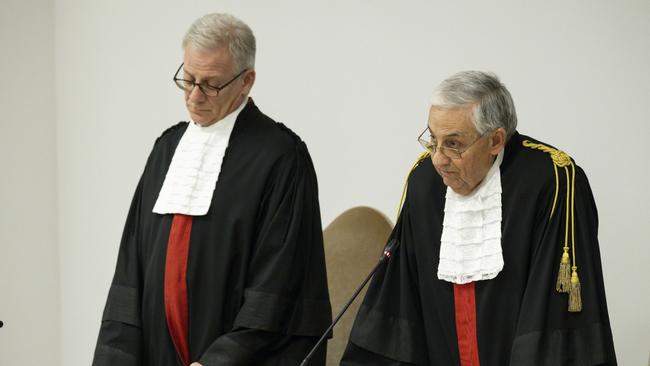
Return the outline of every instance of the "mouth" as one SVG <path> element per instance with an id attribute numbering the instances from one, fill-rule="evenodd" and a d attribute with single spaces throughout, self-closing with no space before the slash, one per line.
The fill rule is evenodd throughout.
<path id="1" fill-rule="evenodd" d="M 444 171 L 439 169 L 438 172 L 442 177 L 449 177 L 454 175 L 457 173 L 450 171 Z"/>
<path id="2" fill-rule="evenodd" d="M 191 112 L 196 113 L 204 111 L 206 111 L 206 108 L 201 108 L 201 106 L 199 104 L 195 103 L 186 103 L 186 108 Z"/>
<path id="3" fill-rule="evenodd" d="M 204 109 L 194 109 L 190 108 L 189 111 L 190 113 L 197 114 L 201 114 L 207 111 Z"/>

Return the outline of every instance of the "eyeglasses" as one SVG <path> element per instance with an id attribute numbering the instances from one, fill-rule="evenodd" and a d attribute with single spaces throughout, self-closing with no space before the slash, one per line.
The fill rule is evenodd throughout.
<path id="1" fill-rule="evenodd" d="M 221 86 L 214 86 L 204 82 L 200 83 L 197 83 L 192 80 L 188 80 L 177 77 L 182 68 L 184 64 L 183 62 L 179 67 L 175 74 L 173 79 L 176 85 L 181 89 L 187 92 L 191 92 L 195 86 L 198 86 L 200 90 L 204 95 L 214 97 L 218 96 L 220 91 L 228 86 L 240 76 L 245 73 L 248 69 L 243 70 Z"/>
<path id="2" fill-rule="evenodd" d="M 443 155 L 444 155 L 451 159 L 457 160 L 458 159 L 462 159 L 462 154 L 471 148 L 470 147 L 487 134 L 487 132 L 482 134 L 471 143 L 465 147 L 461 149 L 443 146 L 438 147 L 437 141 L 431 135 L 429 128 L 427 128 L 418 136 L 418 141 L 423 148 L 430 152 L 431 155 L 433 156 L 438 149 Z"/>

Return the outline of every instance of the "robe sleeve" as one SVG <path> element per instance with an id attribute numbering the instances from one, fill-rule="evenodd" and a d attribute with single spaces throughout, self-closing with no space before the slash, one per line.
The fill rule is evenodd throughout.
<path id="1" fill-rule="evenodd" d="M 397 238 L 401 244 L 386 265 L 379 269 L 373 278 L 354 322 L 347 347 L 340 364 L 348 366 L 359 365 L 397 366 L 408 365 L 428 365 L 428 361 L 420 305 L 415 262 L 412 251 L 413 237 L 410 229 L 409 192 L 404 206 L 394 229 L 389 239 Z"/>
<path id="2" fill-rule="evenodd" d="M 109 292 L 104 311 L 92 365 L 97 366 L 111 365 L 134 366 L 141 365 L 143 341 L 142 340 L 140 307 L 141 303 L 141 275 L 139 245 L 139 222 L 143 179 L 141 178 L 132 201 L 127 218 L 120 245 L 115 273 Z"/>
<path id="3" fill-rule="evenodd" d="M 581 284 L 582 310 L 578 312 L 568 312 L 568 294 L 556 292 L 555 285 L 564 241 L 566 220 L 565 199 L 567 194 L 561 194 L 562 199 L 558 200 L 558 210 L 549 221 L 547 213 L 540 220 L 540 226 L 547 226 L 542 231 L 541 238 L 531 262 L 527 286 L 523 297 L 516 334 L 512 348 L 510 366 L 524 365 L 531 366 L 551 365 L 555 366 L 570 365 L 617 365 L 616 361 L 604 290 L 603 277 L 597 234 L 598 228 L 598 216 L 593 196 L 586 176 L 580 167 L 576 167 L 575 190 L 575 244 L 578 272 Z M 566 185 L 560 184 L 560 192 L 566 192 Z"/>
<path id="4" fill-rule="evenodd" d="M 254 364 L 259 365 L 297 365 L 331 323 L 331 309 L 328 295 L 316 177 L 310 157 L 304 144 L 300 141 L 295 148 L 277 160 L 267 182 L 268 189 L 260 205 L 255 245 L 250 260 L 243 303 L 235 319 L 233 330 L 217 338 L 198 361 L 205 366 Z M 309 365 L 324 365 L 325 344 L 318 354 Z"/>

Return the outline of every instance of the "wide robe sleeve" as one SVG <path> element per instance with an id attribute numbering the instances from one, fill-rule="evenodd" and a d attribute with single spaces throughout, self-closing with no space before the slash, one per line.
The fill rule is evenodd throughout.
<path id="1" fill-rule="evenodd" d="M 341 361 L 341 365 L 351 366 L 358 365 L 394 366 L 411 365 L 428 365 L 427 353 L 417 283 L 418 278 L 413 249 L 414 238 L 411 229 L 409 206 L 410 191 L 395 227 L 389 239 L 396 238 L 400 241 L 400 245 L 386 265 L 379 269 L 373 278 L 363 302 L 357 314 L 350 336 L 348 344 Z"/>
<path id="2" fill-rule="evenodd" d="M 598 218 L 595 203 L 586 175 L 580 168 L 576 166 L 575 189 L 575 244 L 578 272 L 581 284 L 582 310 L 578 312 L 568 312 L 568 294 L 557 292 L 555 288 L 565 235 L 566 216 L 565 201 L 566 184 L 560 184 L 558 206 L 552 218 L 546 215 L 541 219 L 540 225 L 545 227 L 541 235 L 541 239 L 532 258 L 526 289 L 523 296 L 516 334 L 512 347 L 510 366 L 524 365 L 533 366 L 551 365 L 555 366 L 570 365 L 617 365 L 616 361 L 606 303 L 598 239 L 597 240 Z"/>
<path id="3" fill-rule="evenodd" d="M 104 311 L 92 365 L 97 366 L 111 365 L 132 366 L 141 366 L 142 358 L 141 303 L 142 288 L 139 246 L 140 239 L 139 230 L 143 178 L 141 178 L 131 203 L 120 245 L 115 273 L 109 292 Z"/>
<path id="4" fill-rule="evenodd" d="M 316 177 L 312 163 L 304 143 L 297 142 L 295 148 L 281 156 L 276 162 L 267 182 L 267 191 L 260 205 L 255 246 L 252 251 L 247 274 L 243 303 L 234 321 L 233 329 L 219 337 L 210 345 L 199 361 L 205 366 L 228 365 L 298 365 L 331 322 L 331 308 L 328 295 Z M 309 365 L 325 365 L 325 344 Z"/>

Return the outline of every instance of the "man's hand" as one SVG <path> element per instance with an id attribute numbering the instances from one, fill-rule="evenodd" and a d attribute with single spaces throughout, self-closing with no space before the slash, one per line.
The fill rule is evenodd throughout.
<path id="1" fill-rule="evenodd" d="M 202 366 L 200 363 L 196 362 L 195 362 L 190 365 L 191 366 Z"/>

